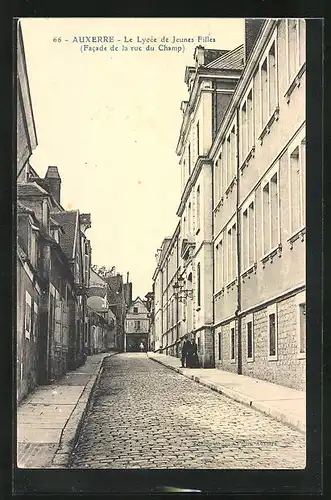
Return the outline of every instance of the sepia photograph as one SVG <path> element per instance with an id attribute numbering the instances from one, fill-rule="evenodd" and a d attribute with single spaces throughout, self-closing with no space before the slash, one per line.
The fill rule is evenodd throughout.
<path id="1" fill-rule="evenodd" d="M 306 466 L 306 19 L 298 18 L 21 18 L 16 20 L 16 160 L 16 361 L 16 465 L 18 469 L 122 469 L 303 470 Z"/>

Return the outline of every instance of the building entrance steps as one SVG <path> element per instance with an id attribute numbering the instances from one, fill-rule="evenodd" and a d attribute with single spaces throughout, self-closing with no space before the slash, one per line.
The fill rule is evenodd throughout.
<path id="1" fill-rule="evenodd" d="M 147 354 L 149 358 L 175 371 L 232 399 L 254 408 L 304 433 L 306 432 L 306 392 L 293 389 L 282 386 L 259 379 L 221 370 L 217 368 L 200 369 L 188 368 L 181 368 L 181 363 L 179 358 L 158 353 L 148 352 Z"/>
<path id="2" fill-rule="evenodd" d="M 79 433 L 79 429 L 87 409 L 90 396 L 98 377 L 104 358 L 117 354 L 116 352 L 107 352 L 87 357 L 86 363 L 76 370 L 69 372 L 53 384 L 37 387 L 35 391 L 27 396 L 17 407 L 17 467 L 22 468 L 61 468 L 66 466 Z"/>

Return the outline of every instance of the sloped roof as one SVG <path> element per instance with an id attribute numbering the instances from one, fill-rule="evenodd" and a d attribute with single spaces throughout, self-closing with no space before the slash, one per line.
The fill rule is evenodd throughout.
<path id="1" fill-rule="evenodd" d="M 107 282 L 96 272 L 91 268 L 90 273 L 90 282 L 91 286 L 97 284 L 97 286 L 101 286 L 102 287 L 107 288 Z"/>
<path id="2" fill-rule="evenodd" d="M 17 203 L 17 213 L 24 213 L 34 215 L 34 214 L 33 210 L 27 207 L 22 203 L 18 200 Z"/>
<path id="3" fill-rule="evenodd" d="M 50 196 L 48 192 L 35 182 L 27 182 L 29 183 L 19 184 L 17 186 L 17 196 L 19 197 L 36 196 L 40 196 L 44 197 L 46 196 Z"/>
<path id="4" fill-rule="evenodd" d="M 244 66 L 244 45 L 242 44 L 233 50 L 226 53 L 205 66 L 208 68 L 211 68 L 227 70 L 243 70 Z"/>
<path id="5" fill-rule="evenodd" d="M 64 234 L 60 234 L 60 245 L 63 251 L 69 260 L 73 258 L 73 250 L 75 238 L 76 231 L 78 230 L 77 223 L 78 217 L 77 219 L 78 210 L 74 210 L 72 211 L 56 212 L 52 212 L 52 218 L 62 226 L 64 230 Z"/>

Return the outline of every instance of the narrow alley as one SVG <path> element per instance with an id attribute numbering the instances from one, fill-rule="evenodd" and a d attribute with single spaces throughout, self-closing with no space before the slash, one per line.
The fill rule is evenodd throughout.
<path id="1" fill-rule="evenodd" d="M 93 403 L 86 417 L 76 446 L 72 453 L 71 468 L 138 468 L 251 469 L 297 469 L 305 467 L 305 439 L 302 434 L 253 409 L 236 402 L 174 372 L 148 358 L 145 353 L 123 353 L 105 359 L 100 379 L 93 396 Z"/>

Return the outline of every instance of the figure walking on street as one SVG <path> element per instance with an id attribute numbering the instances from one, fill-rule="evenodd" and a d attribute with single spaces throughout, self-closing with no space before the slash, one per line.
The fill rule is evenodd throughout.
<path id="1" fill-rule="evenodd" d="M 140 351 L 143 352 L 145 348 L 144 344 L 142 341 L 140 344 Z"/>
<path id="2" fill-rule="evenodd" d="M 190 368 L 199 368 L 200 365 L 197 350 L 197 345 L 194 339 L 192 339 L 189 346 L 187 355 L 186 360 L 186 366 Z"/>
<path id="3" fill-rule="evenodd" d="M 186 358 L 189 350 L 190 342 L 187 335 L 184 336 L 184 341 L 182 345 L 181 354 L 181 366 L 184 367 L 185 367 L 186 363 Z"/>

